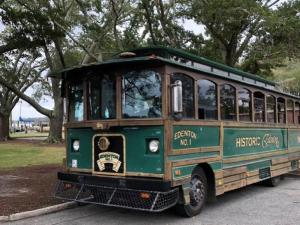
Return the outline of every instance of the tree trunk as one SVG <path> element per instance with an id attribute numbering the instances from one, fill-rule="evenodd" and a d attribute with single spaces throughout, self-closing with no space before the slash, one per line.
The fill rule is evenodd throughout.
<path id="1" fill-rule="evenodd" d="M 52 79 L 54 78 L 51 79 L 53 95 L 54 103 L 54 109 L 51 116 L 49 117 L 50 121 L 50 128 L 49 135 L 46 141 L 46 142 L 53 143 L 61 142 L 62 140 L 62 135 L 63 115 L 63 111 L 64 113 L 63 106 L 63 98 L 61 97 L 60 82 L 58 79 Z"/>
<path id="2" fill-rule="evenodd" d="M 46 141 L 46 142 L 51 143 L 55 143 L 62 142 L 62 135 L 63 117 L 63 104 L 56 106 L 54 112 L 54 116 L 49 118 L 50 120 L 50 128 L 48 137 Z"/>
<path id="3" fill-rule="evenodd" d="M 0 141 L 6 141 L 9 137 L 9 115 L 3 114 L 0 113 Z"/>
<path id="4" fill-rule="evenodd" d="M 224 61 L 226 65 L 233 67 L 234 67 L 235 63 L 233 57 L 233 50 L 231 48 L 227 48 L 225 51 L 225 57 Z"/>

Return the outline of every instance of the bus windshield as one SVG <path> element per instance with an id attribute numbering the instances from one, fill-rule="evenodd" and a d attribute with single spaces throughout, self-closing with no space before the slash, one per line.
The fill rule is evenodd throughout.
<path id="1" fill-rule="evenodd" d="M 132 71 L 127 73 L 122 76 L 122 112 L 123 118 L 154 118 L 161 117 L 162 113 L 162 95 L 161 91 L 162 89 L 161 78 L 160 74 L 154 71 L 148 70 L 144 70 L 140 71 Z"/>

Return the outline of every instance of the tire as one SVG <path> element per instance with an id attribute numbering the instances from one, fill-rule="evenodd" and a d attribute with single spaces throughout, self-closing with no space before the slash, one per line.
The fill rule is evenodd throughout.
<path id="1" fill-rule="evenodd" d="M 190 192 L 190 203 L 187 205 L 182 204 L 178 204 L 175 206 L 175 210 L 178 215 L 185 217 L 192 217 L 200 213 L 206 202 L 208 197 L 208 190 L 207 179 L 205 174 L 202 168 L 198 167 L 193 172 L 190 184 L 191 191 Z"/>
<path id="2" fill-rule="evenodd" d="M 269 187 L 275 187 L 279 185 L 277 184 L 279 184 L 281 180 L 281 176 L 276 176 L 278 177 L 273 177 L 264 181 L 263 180 L 263 184 Z"/>

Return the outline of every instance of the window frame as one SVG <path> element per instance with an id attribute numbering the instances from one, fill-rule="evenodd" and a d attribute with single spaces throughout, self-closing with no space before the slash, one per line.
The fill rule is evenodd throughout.
<path id="1" fill-rule="evenodd" d="M 294 120 L 296 125 L 299 125 L 300 123 L 300 101 L 295 101 L 294 104 L 294 118 L 295 116 Z M 297 107 L 298 105 L 298 115 L 297 113 L 297 109 L 296 111 Z"/>
<path id="2" fill-rule="evenodd" d="M 252 122 L 253 112 L 252 104 L 253 100 L 252 98 L 253 94 L 253 92 L 247 88 L 243 87 L 239 87 L 237 90 L 237 101 L 238 115 L 237 113 L 238 117 L 238 121 L 240 122 L 244 122 L 247 123 Z M 249 120 L 241 120 L 240 113 L 240 107 L 239 103 L 240 97 L 239 91 L 241 91 L 242 90 L 246 90 L 249 94 Z"/>
<path id="3" fill-rule="evenodd" d="M 106 121 L 113 120 L 117 119 L 118 99 L 118 95 L 117 97 L 118 90 L 117 92 L 118 86 L 118 78 L 116 74 L 117 73 L 113 73 L 109 74 L 105 71 L 103 71 L 102 74 L 106 74 L 112 76 L 112 77 L 114 76 L 115 77 L 114 82 L 115 80 L 115 91 L 114 95 L 115 99 L 115 117 L 113 118 L 109 118 L 107 119 L 101 118 L 101 108 L 100 106 L 99 115 L 100 119 L 90 119 L 91 114 L 90 109 L 91 109 L 90 100 L 90 83 L 92 79 L 96 79 L 102 77 L 99 75 L 95 74 L 95 73 L 90 75 L 85 78 L 86 86 L 85 84 L 86 92 L 86 96 L 85 94 L 86 100 L 86 105 L 85 103 L 86 108 L 85 113 L 86 111 L 86 120 L 89 121 L 95 121 L 102 120 Z M 100 99 L 101 97 L 101 93 L 102 89 L 100 87 Z"/>
<path id="4" fill-rule="evenodd" d="M 80 123 L 85 121 L 86 119 L 86 83 L 85 79 L 71 79 L 66 82 L 66 109 L 67 107 L 66 115 L 66 119 L 67 123 Z M 72 84 L 81 84 L 82 86 L 82 105 L 83 109 L 82 116 L 82 120 L 70 120 L 71 118 L 70 114 L 71 112 L 70 108 L 71 104 L 70 97 L 71 92 L 70 88 Z"/>
<path id="5" fill-rule="evenodd" d="M 295 102 L 291 99 L 287 99 L 286 102 L 286 112 L 287 116 L 286 114 L 287 119 L 287 123 L 290 124 L 295 124 Z M 291 109 L 292 113 L 292 118 L 291 116 L 292 121 L 290 123 L 290 119 L 289 112 L 290 112 L 289 107 L 289 103 L 292 103 L 292 111 Z"/>
<path id="6" fill-rule="evenodd" d="M 219 97 L 218 88 L 219 84 L 214 81 L 210 79 L 202 78 L 195 81 L 196 85 L 197 99 L 196 111 L 198 112 L 197 119 L 203 121 L 207 121 L 211 120 L 214 121 L 218 120 L 219 116 Z M 214 119 L 209 119 L 203 118 L 203 119 L 199 117 L 199 110 L 201 105 L 200 98 L 200 88 L 201 90 L 200 82 L 202 81 L 208 81 L 213 84 L 214 84 L 215 90 L 215 99 L 216 107 L 215 111 L 216 115 Z"/>
<path id="7" fill-rule="evenodd" d="M 254 118 L 253 118 L 255 123 L 266 123 L 266 94 L 263 92 L 259 90 L 257 90 L 253 92 L 253 110 Z M 260 98 L 255 97 L 255 94 L 258 93 L 262 94 L 263 98 L 261 98 L 263 101 L 263 108 L 262 117 L 263 117 L 262 121 L 257 121 L 256 118 L 257 112 L 256 114 L 255 105 L 255 100 Z"/>
<path id="8" fill-rule="evenodd" d="M 223 83 L 219 84 L 219 104 L 220 116 L 220 120 L 225 121 L 237 121 L 238 116 L 237 103 L 237 87 L 235 86 L 231 83 L 225 82 L 227 83 Z M 222 86 L 224 86 L 227 85 L 231 87 L 232 87 L 234 95 L 233 97 L 234 103 L 233 107 L 234 109 L 234 117 L 236 118 L 232 119 L 223 119 L 222 116 L 222 110 L 221 101 L 222 95 L 221 90 L 222 92 Z"/>
<path id="9" fill-rule="evenodd" d="M 196 110 L 198 106 L 196 102 L 197 100 L 197 98 L 195 94 L 196 92 L 196 88 L 195 88 L 197 84 L 195 79 L 193 76 L 186 72 L 178 70 L 179 71 L 172 71 L 172 73 L 170 75 L 170 85 L 172 85 L 173 84 L 172 79 L 176 74 L 179 75 L 184 75 L 182 76 L 188 78 L 192 81 L 192 85 L 193 89 L 191 92 L 193 95 L 193 100 L 192 107 L 193 105 L 193 110 L 190 110 L 193 112 L 193 116 L 189 117 L 182 116 L 182 120 L 195 120 L 198 116 L 196 112 Z M 171 88 L 170 89 L 170 100 L 169 102 L 170 112 L 172 115 L 172 101 L 171 95 L 172 97 Z M 184 85 L 182 81 L 182 87 L 183 93 L 184 91 Z M 183 102 L 184 100 L 184 93 L 183 94 Z M 174 81 L 176 80 L 178 79 L 174 79 Z M 183 105 L 183 109 L 184 111 L 184 107 Z"/>
<path id="10" fill-rule="evenodd" d="M 266 101 L 266 121 L 267 123 L 271 123 L 276 124 L 277 122 L 277 103 L 276 99 L 277 99 L 274 95 L 267 93 L 269 94 L 265 95 Z M 273 111 L 274 115 L 272 123 L 271 121 L 268 121 L 268 97 L 271 97 L 274 101 L 274 106 L 273 110 L 275 111 Z"/>
<path id="11" fill-rule="evenodd" d="M 278 124 L 286 124 L 287 122 L 287 115 L 286 111 L 287 107 L 287 103 L 285 102 L 287 102 L 285 98 L 281 96 L 279 96 L 279 98 L 278 96 L 276 100 L 277 106 L 277 120 Z M 279 104 L 280 102 L 278 101 L 282 99 L 283 101 L 283 103 L 281 102 L 283 105 L 284 103 L 284 111 L 283 109 L 284 117 L 283 116 L 284 121 L 282 122 L 280 122 L 280 117 Z"/>

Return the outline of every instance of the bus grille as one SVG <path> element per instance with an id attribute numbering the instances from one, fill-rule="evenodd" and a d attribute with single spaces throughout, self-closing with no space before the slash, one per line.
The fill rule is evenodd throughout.
<path id="1" fill-rule="evenodd" d="M 269 167 L 265 168 L 259 169 L 259 177 L 261 180 L 264 179 L 271 177 L 271 175 L 270 168 Z"/>
<path id="2" fill-rule="evenodd" d="M 160 212 L 175 205 L 178 200 L 178 188 L 173 189 L 167 192 L 148 191 L 129 189 L 114 188 L 101 186 L 81 184 L 75 183 L 70 182 L 60 181 L 57 186 L 55 193 L 55 197 L 66 200 L 70 200 L 84 203 L 88 203 L 111 206 L 146 211 Z"/>
<path id="3" fill-rule="evenodd" d="M 292 162 L 291 160 L 291 170 L 297 170 L 299 167 L 299 162 L 297 160 L 293 160 Z"/>

